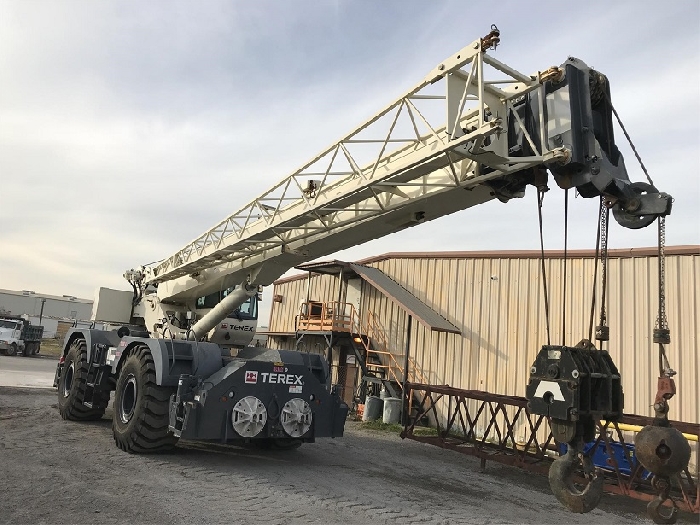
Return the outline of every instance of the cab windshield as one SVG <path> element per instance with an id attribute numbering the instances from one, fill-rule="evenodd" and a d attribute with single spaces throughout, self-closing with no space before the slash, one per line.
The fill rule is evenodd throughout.
<path id="1" fill-rule="evenodd" d="M 14 329 L 18 327 L 19 326 L 17 322 L 17 321 L 4 320 L 0 320 L 0 328 L 5 328 Z"/>
<path id="2" fill-rule="evenodd" d="M 254 295 L 247 300 L 233 312 L 228 315 L 229 318 L 252 320 L 257 320 L 257 297 Z M 220 292 L 215 292 L 206 296 L 197 299 L 196 308 L 199 309 L 210 309 L 216 306 L 219 302 L 233 291 L 236 287 L 232 287 Z"/>

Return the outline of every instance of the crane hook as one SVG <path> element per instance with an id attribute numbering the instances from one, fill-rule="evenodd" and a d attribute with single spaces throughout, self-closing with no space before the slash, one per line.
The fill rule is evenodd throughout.
<path id="1" fill-rule="evenodd" d="M 657 497 L 648 504 L 647 509 L 648 514 L 656 524 L 672 524 L 676 523 L 677 515 L 677 507 L 675 502 L 670 496 L 670 483 L 668 478 L 660 477 L 655 476 L 652 480 L 652 486 L 657 489 L 658 493 Z M 660 510 L 666 500 L 670 500 L 672 504 L 671 512 L 665 516 Z"/>
<path id="2" fill-rule="evenodd" d="M 577 448 L 569 444 L 567 453 L 553 462 L 549 470 L 549 481 L 551 490 L 560 503 L 573 512 L 580 513 L 588 513 L 598 505 L 603 493 L 604 477 L 597 474 L 590 457 L 578 453 Z M 588 480 L 586 487 L 582 490 L 577 489 L 571 477 L 579 460 L 583 467 L 584 473 Z"/>

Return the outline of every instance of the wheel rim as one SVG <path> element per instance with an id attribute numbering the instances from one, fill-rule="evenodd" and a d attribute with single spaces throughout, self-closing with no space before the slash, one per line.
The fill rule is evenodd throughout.
<path id="1" fill-rule="evenodd" d="M 63 397 L 69 397 L 72 386 L 74 375 L 75 366 L 72 361 L 69 366 L 65 371 L 65 377 L 63 385 Z"/>
<path id="2" fill-rule="evenodd" d="M 124 386 L 119 407 L 119 415 L 122 422 L 126 424 L 130 421 L 133 416 L 136 405 L 137 395 L 137 386 L 134 374 L 129 374 L 129 375 Z"/>

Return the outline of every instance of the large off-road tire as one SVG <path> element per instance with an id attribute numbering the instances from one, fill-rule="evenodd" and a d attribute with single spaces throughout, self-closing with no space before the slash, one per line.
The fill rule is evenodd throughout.
<path id="1" fill-rule="evenodd" d="M 110 393 L 102 393 L 108 398 L 104 400 L 95 399 L 97 407 L 92 409 L 84 405 L 86 389 L 86 382 L 88 373 L 87 352 L 87 345 L 85 339 L 80 338 L 73 341 L 65 358 L 61 372 L 58 388 L 58 408 L 62 418 L 66 420 L 85 421 L 101 419 L 104 414 L 108 399 Z"/>
<path id="2" fill-rule="evenodd" d="M 16 343 L 11 343 L 9 347 L 8 349 L 7 347 L 6 353 L 8 356 L 12 356 L 16 355 L 17 351 L 17 347 Z"/>
<path id="3" fill-rule="evenodd" d="M 115 442 L 120 449 L 134 453 L 150 453 L 167 451 L 173 448 L 178 440 L 169 430 L 169 402 L 171 394 L 175 394 L 175 388 L 165 387 L 157 385 L 153 358 L 147 346 L 141 345 L 134 348 L 126 357 L 122 365 L 117 381 L 114 400 L 113 431 Z"/>

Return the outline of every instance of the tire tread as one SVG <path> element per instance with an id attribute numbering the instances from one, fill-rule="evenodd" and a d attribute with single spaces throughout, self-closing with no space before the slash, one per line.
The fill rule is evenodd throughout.
<path id="1" fill-rule="evenodd" d="M 80 421 L 89 421 L 101 419 L 105 413 L 105 409 L 109 399 L 109 392 L 105 393 L 101 396 L 97 393 L 96 398 L 100 397 L 103 399 L 96 399 L 98 407 L 88 407 L 84 405 L 88 370 L 89 366 L 87 362 L 87 345 L 85 339 L 80 338 L 75 340 L 71 345 L 67 354 L 62 375 L 64 381 L 65 379 L 65 372 L 70 363 L 68 357 L 74 349 L 79 355 L 78 363 L 74 370 L 73 381 L 76 385 L 75 395 L 70 398 L 67 405 L 62 405 L 61 400 L 62 392 L 61 383 L 60 381 L 58 390 L 59 402 L 58 406 L 61 417 L 65 420 Z"/>
<path id="2" fill-rule="evenodd" d="M 115 443 L 123 451 L 134 453 L 149 453 L 166 452 L 174 448 L 178 440 L 169 430 L 169 409 L 170 395 L 175 392 L 173 388 L 156 385 L 155 365 L 151 353 L 146 345 L 138 345 L 126 359 L 136 358 L 139 363 L 139 374 L 142 381 L 143 409 L 140 413 L 136 413 L 132 416 L 140 419 L 135 422 L 131 431 L 127 434 L 118 431 L 115 421 L 119 417 L 116 408 L 114 412 L 113 431 Z M 115 395 L 115 407 L 118 402 Z"/>

